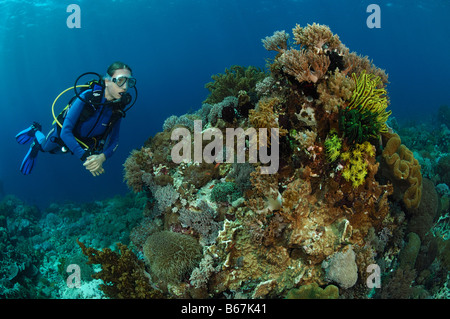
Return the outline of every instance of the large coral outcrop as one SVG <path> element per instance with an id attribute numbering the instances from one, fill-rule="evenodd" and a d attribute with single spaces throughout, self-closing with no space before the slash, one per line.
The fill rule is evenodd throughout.
<path id="1" fill-rule="evenodd" d="M 190 117 L 176 117 L 142 149 L 132 153 L 125 167 L 125 177 L 131 190 L 144 192 L 148 198 L 147 206 L 159 207 L 160 214 L 154 217 L 154 223 L 164 236 L 189 238 L 189 259 L 179 245 L 184 266 L 180 271 L 170 271 L 172 266 L 167 262 L 158 270 L 154 269 L 160 255 L 170 260 L 172 246 L 165 250 L 153 241 L 159 232 L 150 234 L 144 249 L 150 273 L 168 283 L 167 293 L 175 297 L 215 297 L 256 298 L 318 296 L 336 297 L 347 290 L 361 295 L 369 290 L 365 285 L 367 266 L 373 263 L 376 255 L 381 255 L 387 244 L 374 247 L 375 237 L 382 236 L 385 242 L 389 241 L 403 221 L 390 208 L 390 199 L 398 180 L 393 176 L 380 180 L 380 133 L 385 134 L 388 115 L 387 75 L 366 58 L 350 52 L 327 26 L 315 24 L 302 27 L 298 25 L 293 29 L 294 43 L 288 46 L 289 34 L 282 30 L 263 40 L 264 48 L 277 52 L 267 72 L 251 76 L 265 75 L 256 81 L 246 81 L 245 92 L 233 90 L 231 96 L 219 95 L 216 85 L 210 85 L 212 105 L 204 103 L 201 109 Z M 226 153 L 227 162 L 217 160 L 211 163 L 196 159 L 175 163 L 170 160 L 170 134 L 174 128 L 184 126 L 198 139 L 190 142 L 191 150 L 214 150 Z M 266 149 L 279 166 L 274 174 L 262 174 L 261 149 Z M 229 73 L 216 81 L 232 85 L 251 71 L 234 67 L 235 74 Z M 276 129 L 279 137 L 276 144 L 256 138 L 260 128 Z M 242 137 L 245 142 L 224 146 L 219 138 L 236 129 L 242 129 L 233 139 Z M 163 200 L 158 190 L 161 186 L 171 190 L 171 200 Z M 395 158 L 398 149 L 390 142 L 383 153 Z M 420 175 L 420 166 L 414 166 L 415 172 L 405 177 L 409 182 Z M 204 122 L 197 131 L 190 121 L 200 117 Z M 408 191 L 405 197 L 412 206 L 417 194 Z M 258 161 L 250 161 L 250 150 L 258 152 Z M 245 136 L 248 129 L 256 129 L 257 134 Z M 397 157 L 408 162 L 408 153 Z M 329 282 L 337 283 L 330 288 L 322 289 Z M 216 138 L 197 140 L 204 135 Z M 241 158 L 237 155 L 242 151 L 247 152 Z M 343 264 L 348 271 L 341 272 Z"/>

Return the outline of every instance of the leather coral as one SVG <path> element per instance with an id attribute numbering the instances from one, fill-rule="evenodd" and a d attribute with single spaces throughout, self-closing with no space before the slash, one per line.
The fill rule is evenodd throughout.
<path id="1" fill-rule="evenodd" d="M 392 133 L 385 133 L 383 137 L 387 138 L 387 142 L 382 154 L 383 158 L 390 169 L 393 176 L 396 181 L 395 186 L 399 187 L 402 189 L 406 188 L 403 194 L 403 201 L 407 208 L 417 208 L 420 204 L 422 193 L 422 182 L 421 167 L 418 162 L 418 160 L 414 158 L 413 153 L 403 144 L 401 144 L 401 140 L 398 134 Z"/>

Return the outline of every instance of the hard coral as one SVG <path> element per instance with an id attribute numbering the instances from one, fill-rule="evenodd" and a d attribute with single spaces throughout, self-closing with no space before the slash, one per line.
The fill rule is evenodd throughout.
<path id="1" fill-rule="evenodd" d="M 418 160 L 414 158 L 413 154 L 405 145 L 401 144 L 401 140 L 398 134 L 392 133 L 387 133 L 384 135 L 387 140 L 386 145 L 382 153 L 383 158 L 390 169 L 390 172 L 393 177 L 395 184 L 403 193 L 403 202 L 407 208 L 417 208 L 420 204 L 422 193 L 422 177 Z"/>
<path id="2" fill-rule="evenodd" d="M 322 263 L 322 267 L 326 270 L 325 280 L 337 283 L 341 288 L 347 289 L 355 285 L 358 278 L 358 275 L 356 261 L 356 255 L 351 247 L 347 247 L 347 249 L 335 253 Z"/>
<path id="3" fill-rule="evenodd" d="M 212 201 L 217 202 L 222 202 L 222 203 L 226 202 L 231 203 L 236 200 L 240 197 L 242 196 L 242 194 L 234 182 L 222 182 L 224 183 L 220 183 L 216 184 L 211 193 L 210 197 Z"/>
<path id="4" fill-rule="evenodd" d="M 151 272 L 158 279 L 166 283 L 178 283 L 182 280 L 184 276 L 189 274 L 201 259 L 201 247 L 194 238 L 184 234 L 167 231 L 160 231 L 149 236 L 143 248 L 144 255 L 150 266 Z"/>

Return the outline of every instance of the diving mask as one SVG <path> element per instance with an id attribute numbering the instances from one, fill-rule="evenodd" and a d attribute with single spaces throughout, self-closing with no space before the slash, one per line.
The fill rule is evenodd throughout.
<path id="1" fill-rule="evenodd" d="M 136 83 L 136 79 L 132 77 L 128 77 L 124 75 L 120 75 L 120 76 L 113 78 L 112 77 L 112 82 L 116 83 L 119 87 L 121 87 L 127 83 L 128 81 L 128 88 L 132 88 L 134 87 Z"/>

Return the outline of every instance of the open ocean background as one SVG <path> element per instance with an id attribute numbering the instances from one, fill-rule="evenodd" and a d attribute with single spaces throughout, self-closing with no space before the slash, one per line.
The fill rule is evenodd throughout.
<path id="1" fill-rule="evenodd" d="M 379 67 L 388 71 L 390 83 L 387 88 L 394 117 L 399 121 L 428 119 L 436 113 L 440 105 L 449 105 L 450 73 L 449 53 L 450 49 L 450 3 L 444 0 L 428 1 L 379 1 L 221 0 L 161 0 L 31 1 L 0 1 L 0 67 L 1 121 L 0 198 L 6 194 L 12 194 L 29 203 L 44 208 L 53 202 L 88 202 L 125 194 L 129 191 L 123 181 L 123 163 L 133 149 L 141 147 L 147 138 L 162 130 L 162 124 L 167 117 L 199 109 L 208 92 L 204 87 L 213 74 L 221 73 L 232 65 L 265 67 L 265 60 L 275 54 L 265 50 L 260 40 L 278 30 L 286 30 L 289 34 L 297 22 L 303 26 L 314 22 L 327 25 L 350 50 L 369 57 Z M 104 74 L 109 64 L 117 60 L 128 63 L 133 69 L 139 91 L 139 99 L 122 123 L 120 145 L 112 159 L 105 163 L 106 174 L 93 178 L 78 159 L 70 155 L 39 154 L 37 165 L 30 176 L 22 176 L 18 168 L 28 148 L 15 142 L 14 136 L 35 121 L 40 122 L 46 135 L 52 124 L 51 105 L 61 91 L 71 86 L 80 74 L 90 71 Z M 371 2 L 381 7 L 381 29 L 371 29 L 366 26 L 367 8 Z M 81 28 L 69 29 L 65 22 L 71 13 L 66 10 L 69 4 L 78 4 L 81 9 Z M 62 109 L 71 94 L 59 101 L 57 108 Z"/>

